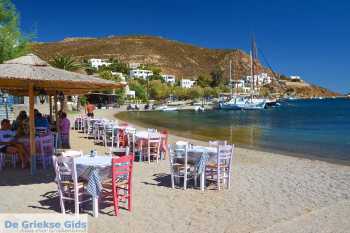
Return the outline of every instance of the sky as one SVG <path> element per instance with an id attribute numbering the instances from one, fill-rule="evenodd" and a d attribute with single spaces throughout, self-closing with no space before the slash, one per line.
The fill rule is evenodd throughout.
<path id="1" fill-rule="evenodd" d="M 256 39 L 257 47 L 261 50 L 274 71 L 288 75 L 300 75 L 303 80 L 343 93 L 350 93 L 350 1 L 342 0 L 271 0 L 257 1 L 247 0 L 243 1 L 225 0 L 133 0 L 129 1 L 107 0 L 34 0 L 30 1 L 13 0 L 21 17 L 21 28 L 24 33 L 35 32 L 36 36 L 35 41 L 48 42 L 61 40 L 67 37 L 100 37 L 112 35 L 154 35 L 203 47 L 214 48 L 238 48 L 249 52 L 250 39 L 253 34 Z"/>

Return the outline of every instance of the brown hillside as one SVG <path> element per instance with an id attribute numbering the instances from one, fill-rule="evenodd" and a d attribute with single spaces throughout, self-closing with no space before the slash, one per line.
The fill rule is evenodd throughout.
<path id="1" fill-rule="evenodd" d="M 146 36 L 115 36 L 106 38 L 68 38 L 60 42 L 46 43 L 36 43 L 32 45 L 32 51 L 48 61 L 53 56 L 57 54 L 70 55 L 80 60 L 87 58 L 116 58 L 126 63 L 132 63 L 151 64 L 160 67 L 163 73 L 174 74 L 178 77 L 182 77 L 193 78 L 201 74 L 208 74 L 218 66 L 223 69 L 225 78 L 229 78 L 229 60 L 232 59 L 233 69 L 233 77 L 237 79 L 250 73 L 250 62 L 249 55 L 243 51 L 238 49 L 210 49 L 198 47 L 191 45 L 158 37 Z M 287 90 L 291 93 L 301 96 L 314 96 L 320 94 L 326 96 L 337 95 L 327 90 L 315 86 L 303 87 L 291 86 L 277 84 L 274 89 L 282 93 Z M 269 69 L 262 67 L 258 62 L 257 67 L 257 72 L 266 72 L 272 75 Z"/>
<path id="2" fill-rule="evenodd" d="M 224 70 L 227 77 L 229 60 L 232 59 L 234 67 L 235 77 L 238 78 L 249 73 L 249 56 L 244 52 L 238 49 L 228 50 L 210 49 L 198 47 L 174 41 L 163 39 L 159 37 L 141 36 L 124 36 L 122 37 L 113 37 L 96 39 L 90 38 L 69 38 L 59 42 L 51 43 L 39 43 L 32 46 L 33 51 L 45 59 L 48 59 L 56 54 L 72 55 L 78 59 L 89 58 L 116 58 L 126 63 L 133 63 L 152 64 L 161 67 L 164 73 L 174 74 L 179 77 L 183 76 L 190 77 L 197 76 L 200 74 L 208 74 L 218 65 Z M 258 64 L 260 71 L 264 69 Z"/>

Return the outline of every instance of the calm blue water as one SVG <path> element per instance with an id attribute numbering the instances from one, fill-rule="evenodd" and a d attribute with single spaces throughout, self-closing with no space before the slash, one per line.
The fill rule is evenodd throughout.
<path id="1" fill-rule="evenodd" d="M 335 159 L 350 160 L 350 99 L 331 99 L 327 100 L 300 100 L 283 102 L 281 107 L 268 109 L 263 111 L 211 111 L 202 113 L 188 112 L 151 112 L 125 113 L 120 117 L 135 122 L 162 128 L 167 128 L 171 131 L 183 136 L 188 136 L 204 140 L 215 139 L 225 139 L 242 146 L 269 150 L 304 155 L 309 155 Z"/>

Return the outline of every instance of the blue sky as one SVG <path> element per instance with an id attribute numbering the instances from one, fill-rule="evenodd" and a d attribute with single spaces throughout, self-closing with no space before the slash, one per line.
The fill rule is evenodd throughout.
<path id="1" fill-rule="evenodd" d="M 275 71 L 289 75 L 295 74 L 310 82 L 326 87 L 339 92 L 350 92 L 350 58 L 350 4 L 346 1 L 306 0 L 308 1 L 295 0 L 285 1 L 281 0 L 259 1 L 201 0 L 175 0 L 171 1 L 163 0 L 134 0 L 130 1 L 104 0 L 62 0 L 58 1 L 38 0 L 29 1 L 15 0 L 14 2 L 21 15 L 21 27 L 24 32 L 36 31 L 36 40 L 45 42 L 61 40 L 66 37 L 83 36 L 99 37 L 111 35 L 129 35 L 136 34 L 155 35 L 204 47 L 215 48 L 238 48 L 248 51 L 250 37 L 254 32 L 259 47 L 264 53 L 272 67 Z"/>

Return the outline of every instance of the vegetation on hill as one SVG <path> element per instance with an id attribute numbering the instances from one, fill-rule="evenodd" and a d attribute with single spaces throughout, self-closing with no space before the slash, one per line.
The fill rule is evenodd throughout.
<path id="1" fill-rule="evenodd" d="M 59 42 L 49 43 L 36 43 L 31 45 L 32 50 L 44 59 L 48 59 L 57 54 L 73 56 L 84 64 L 91 58 L 99 58 L 110 59 L 113 63 L 113 71 L 116 72 L 128 73 L 128 63 L 138 63 L 143 64 L 144 68 L 152 70 L 156 76 L 151 79 L 158 79 L 161 70 L 163 74 L 171 74 L 176 75 L 177 79 L 185 78 L 198 79 L 198 88 L 219 88 L 224 90 L 229 78 L 229 61 L 232 60 L 233 79 L 238 79 L 250 74 L 250 59 L 248 54 L 241 50 L 237 49 L 211 49 L 203 48 L 175 41 L 167 40 L 159 37 L 145 36 L 119 36 L 121 37 L 95 38 L 71 38 Z M 291 80 L 285 76 L 273 73 L 256 61 L 256 73 L 266 72 L 273 77 L 277 76 L 278 80 L 264 90 L 271 93 L 273 91 L 281 94 L 290 93 L 298 96 L 309 97 L 322 95 L 325 96 L 337 95 L 325 89 L 311 85 L 305 86 L 289 85 Z M 94 70 L 84 69 L 88 73 L 92 73 L 97 72 Z M 151 92 L 159 96 L 161 93 Z M 142 92 L 137 92 L 142 96 Z M 278 82 L 281 80 L 286 82 Z"/>

